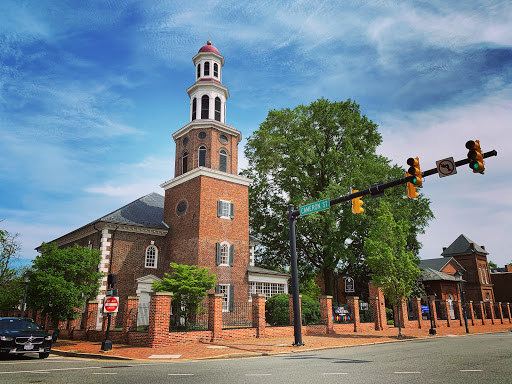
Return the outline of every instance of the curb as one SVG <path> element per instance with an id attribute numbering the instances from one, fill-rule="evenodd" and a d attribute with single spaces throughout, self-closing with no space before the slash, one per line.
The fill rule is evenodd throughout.
<path id="1" fill-rule="evenodd" d="M 85 353 L 83 353 L 76 352 L 57 350 L 59 349 L 52 349 L 50 353 L 55 355 L 62 356 L 82 358 L 86 358 L 104 360 L 136 360 L 132 358 L 104 354 L 106 355 L 99 354 Z"/>

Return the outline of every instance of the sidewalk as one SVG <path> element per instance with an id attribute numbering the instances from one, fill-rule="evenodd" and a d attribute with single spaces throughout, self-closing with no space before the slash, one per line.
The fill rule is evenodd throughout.
<path id="1" fill-rule="evenodd" d="M 382 331 L 375 331 L 326 335 L 303 336 L 302 339 L 306 346 L 296 347 L 291 345 L 294 341 L 294 337 L 255 338 L 239 340 L 230 340 L 214 343 L 199 343 L 177 344 L 172 346 L 156 348 L 138 347 L 121 344 L 113 344 L 113 349 L 108 352 L 101 351 L 101 342 L 58 340 L 52 348 L 52 355 L 59 355 L 106 359 L 133 359 L 172 360 L 176 361 L 221 358 L 239 358 L 301 352 L 321 349 L 338 348 L 375 343 L 405 341 L 415 339 L 459 335 L 466 335 L 465 327 L 437 328 L 437 336 L 430 336 L 427 329 L 418 329 L 406 328 L 402 329 L 403 338 L 397 341 L 398 328 L 392 328 Z M 512 324 L 476 326 L 469 328 L 471 334 L 502 332 L 512 331 Z"/>

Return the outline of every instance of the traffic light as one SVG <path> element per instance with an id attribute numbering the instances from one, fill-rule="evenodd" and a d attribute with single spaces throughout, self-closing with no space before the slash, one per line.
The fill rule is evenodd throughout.
<path id="1" fill-rule="evenodd" d="M 417 185 L 415 186 L 421 187 L 422 185 L 421 172 L 420 168 L 419 159 L 418 157 L 414 158 L 409 158 L 406 163 L 410 166 L 408 170 L 408 174 L 414 176 L 416 177 L 412 180 L 412 184 Z"/>
<path id="2" fill-rule="evenodd" d="M 407 184 L 406 182 L 406 187 L 407 197 L 410 199 L 414 199 L 419 197 L 419 195 L 417 192 L 417 188 L 419 187 L 410 182 L 408 182 Z M 408 173 L 406 173 L 406 176 L 412 176 Z"/>
<path id="3" fill-rule="evenodd" d="M 362 197 L 357 197 L 352 199 L 352 212 L 355 214 L 363 213 L 364 211 L 365 210 L 361 206 L 365 203 L 362 201 Z M 352 190 L 352 193 L 358 192 L 358 190 Z"/>
<path id="4" fill-rule="evenodd" d="M 473 171 L 473 173 L 479 173 L 483 174 L 485 169 L 484 165 L 482 152 L 480 147 L 479 140 L 473 141 L 471 140 L 466 142 L 466 147 L 469 151 L 467 156 L 470 160 L 469 166 Z"/>

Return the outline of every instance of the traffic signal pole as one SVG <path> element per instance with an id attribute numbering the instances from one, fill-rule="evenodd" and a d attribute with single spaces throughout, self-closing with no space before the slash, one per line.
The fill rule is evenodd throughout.
<path id="1" fill-rule="evenodd" d="M 306 345 L 302 342 L 301 327 L 301 316 L 299 294 L 298 272 L 296 248 L 296 232 L 295 227 L 296 221 L 300 216 L 300 210 L 294 210 L 293 205 L 289 205 L 288 209 L 290 248 L 290 265 L 292 277 L 292 287 L 294 319 L 294 335 L 295 339 L 294 346 L 302 346 Z M 367 195 L 379 195 L 383 193 L 385 189 L 407 183 L 412 181 L 416 176 L 409 176 L 383 184 L 376 184 L 366 189 L 330 200 L 330 206 L 354 199 L 355 198 Z M 421 173 L 422 177 L 426 177 L 438 173 L 438 169 L 434 168 Z M 468 158 L 455 162 L 455 168 L 472 162 Z M 497 151 L 493 150 L 483 154 L 483 159 L 491 157 L 497 156 Z"/>

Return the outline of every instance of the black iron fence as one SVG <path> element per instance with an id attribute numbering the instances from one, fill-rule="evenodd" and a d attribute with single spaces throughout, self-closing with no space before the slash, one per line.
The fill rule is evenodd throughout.
<path id="1" fill-rule="evenodd" d="M 229 308 L 229 311 L 223 312 L 222 316 L 223 322 L 223 329 L 234 328 L 247 328 L 252 327 L 252 302 L 236 302 L 235 300 Z"/>
<path id="2" fill-rule="evenodd" d="M 360 322 L 363 323 L 370 323 L 374 322 L 373 315 L 372 317 L 371 304 L 368 302 L 361 302 L 363 301 L 359 302 L 359 308 Z"/>
<path id="3" fill-rule="evenodd" d="M 208 330 L 208 306 L 199 306 L 195 308 L 188 309 L 184 307 L 179 308 L 175 307 L 172 308 L 169 325 L 169 331 L 172 332 L 186 331 L 203 330 Z"/>

